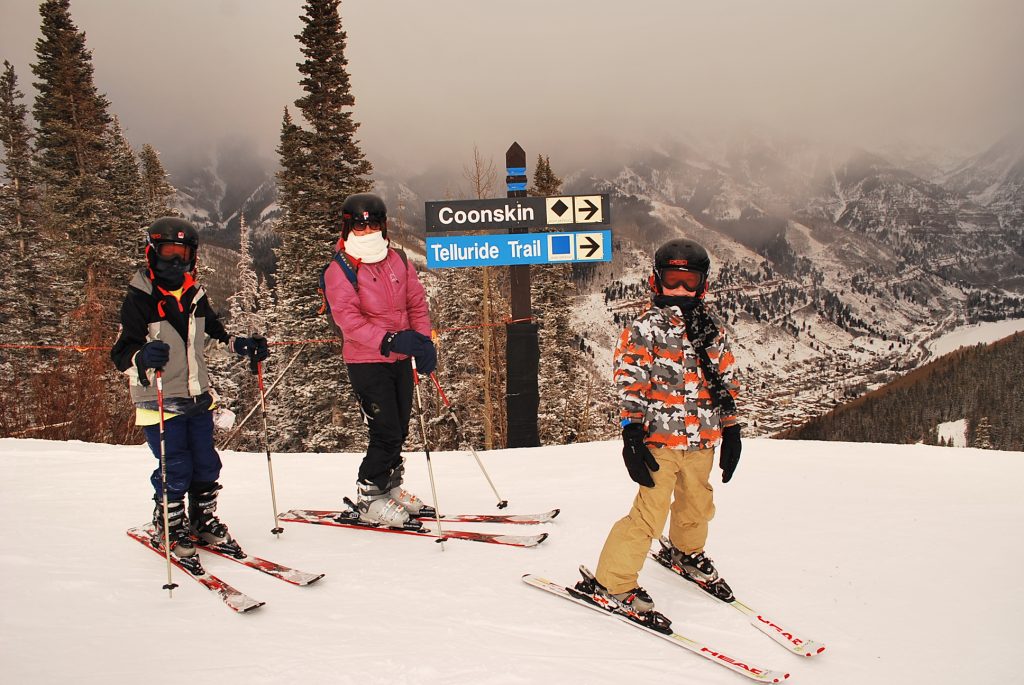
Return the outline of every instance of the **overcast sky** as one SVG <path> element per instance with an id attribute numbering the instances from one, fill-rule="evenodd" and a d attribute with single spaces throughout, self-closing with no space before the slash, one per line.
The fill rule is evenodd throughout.
<path id="1" fill-rule="evenodd" d="M 340 5 L 361 141 L 374 164 L 416 171 L 431 163 L 467 162 L 474 144 L 501 163 L 508 144 L 518 139 L 532 162 L 536 155 L 600 154 L 609 141 L 642 142 L 748 129 L 873 145 L 899 141 L 978 150 L 1024 123 L 1024 8 L 1022 0 L 601 0 L 347 0 Z M 72 0 L 72 15 L 93 53 L 97 85 L 110 99 L 133 144 L 152 143 L 166 155 L 230 135 L 245 137 L 264 155 L 273 157 L 284 107 L 300 95 L 296 68 L 302 0 Z M 34 98 L 30 68 L 39 31 L 37 1 L 0 0 L 0 58 L 14 62 L 23 92 Z"/>

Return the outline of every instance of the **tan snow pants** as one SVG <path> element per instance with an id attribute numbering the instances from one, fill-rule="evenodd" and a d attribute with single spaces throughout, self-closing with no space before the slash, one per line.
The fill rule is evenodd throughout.
<path id="1" fill-rule="evenodd" d="M 680 450 L 652 447 L 651 451 L 661 468 L 651 474 L 655 484 L 653 488 L 641 486 L 629 513 L 613 525 L 601 553 L 595 575 L 598 581 L 614 595 L 638 587 L 638 575 L 651 548 L 651 540 L 661 535 L 670 511 L 669 538 L 674 546 L 687 553 L 703 551 L 708 534 L 708 522 L 714 517 L 713 489 L 709 481 L 715 449 L 695 450 Z"/>

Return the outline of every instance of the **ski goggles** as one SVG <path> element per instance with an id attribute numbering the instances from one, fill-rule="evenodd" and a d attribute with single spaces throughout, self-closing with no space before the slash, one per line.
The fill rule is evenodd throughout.
<path id="1" fill-rule="evenodd" d="M 382 230 L 384 226 L 384 222 L 373 219 L 368 220 L 353 220 L 350 230 L 359 233 L 378 231 Z"/>
<path id="2" fill-rule="evenodd" d="M 159 258 L 167 261 L 177 258 L 184 262 L 191 262 L 193 254 L 193 247 L 182 243 L 168 242 L 155 243 L 155 249 Z"/>
<path id="3" fill-rule="evenodd" d="M 663 289 L 675 289 L 681 286 L 691 292 L 699 292 L 703 287 L 706 280 L 706 274 L 698 271 L 691 271 L 675 269 L 661 269 L 658 273 L 659 280 Z"/>

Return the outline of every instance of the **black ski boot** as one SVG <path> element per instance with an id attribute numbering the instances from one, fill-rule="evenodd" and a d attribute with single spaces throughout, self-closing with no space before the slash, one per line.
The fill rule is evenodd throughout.
<path id="1" fill-rule="evenodd" d="M 725 602 L 732 602 L 734 598 L 733 592 L 729 586 L 721 577 L 710 558 L 702 551 L 688 554 L 678 549 L 666 538 L 662 537 L 660 541 L 661 549 L 658 553 L 658 561 L 673 571 L 696 584 L 708 593 Z"/>
<path id="2" fill-rule="evenodd" d="M 184 501 L 169 501 L 167 514 L 169 543 L 172 554 L 181 559 L 187 559 L 196 555 L 196 550 L 188 531 L 188 523 L 185 516 L 185 506 Z M 156 502 L 153 514 L 154 535 L 158 548 L 162 550 L 164 545 L 164 525 L 162 499 Z"/>
<path id="3" fill-rule="evenodd" d="M 594 576 L 586 567 L 581 565 L 579 569 L 583 579 L 576 584 L 574 588 L 567 588 L 572 595 L 613 613 L 620 614 L 641 625 L 665 634 L 672 634 L 671 621 L 662 614 L 654 610 L 655 606 L 651 596 L 640 586 L 623 593 L 611 594 Z"/>
<path id="4" fill-rule="evenodd" d="M 236 546 L 229 533 L 226 525 L 220 521 L 216 515 L 218 493 L 222 486 L 215 482 L 194 482 L 189 490 L 189 516 L 191 524 L 191 533 L 203 544 L 219 547 L 229 551 Z"/>

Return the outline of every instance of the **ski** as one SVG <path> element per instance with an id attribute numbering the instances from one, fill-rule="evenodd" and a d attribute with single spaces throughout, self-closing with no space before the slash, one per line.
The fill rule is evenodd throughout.
<path id="1" fill-rule="evenodd" d="M 171 563 L 211 591 L 217 593 L 225 604 L 233 610 L 240 613 L 245 613 L 256 609 L 266 604 L 242 593 L 224 581 L 206 572 L 197 557 L 187 563 L 171 555 Z M 165 557 L 165 553 L 152 537 L 153 531 L 144 527 L 128 529 L 127 535 L 150 549 L 161 557 Z"/>
<path id="2" fill-rule="evenodd" d="M 779 683 L 790 677 L 787 673 L 760 668 L 742 660 L 713 649 L 702 643 L 674 632 L 668 634 L 662 633 L 631 620 L 623 614 L 612 613 L 573 594 L 568 587 L 560 585 L 544 578 L 527 573 L 522 579 L 528 584 L 618 620 L 673 643 L 734 672 L 761 683 Z"/>
<path id="3" fill-rule="evenodd" d="M 323 573 L 317 574 L 298 570 L 264 559 L 246 554 L 233 539 L 227 543 L 216 545 L 206 543 L 193 536 L 192 538 L 196 546 L 201 549 L 220 556 L 294 585 L 301 586 L 307 586 L 324 577 Z"/>
<path id="4" fill-rule="evenodd" d="M 651 552 L 651 557 L 661 565 L 695 585 L 707 595 L 721 603 L 729 605 L 747 617 L 750 624 L 792 653 L 800 656 L 811 657 L 821 653 L 827 648 L 824 644 L 808 639 L 799 637 L 794 633 L 756 611 L 747 605 L 735 598 L 730 601 L 722 600 L 710 589 L 690 576 L 663 554 Z M 660 541 L 663 551 L 671 546 L 670 542 L 662 536 Z"/>
<path id="5" fill-rule="evenodd" d="M 348 512 L 336 511 L 295 509 L 280 514 L 279 519 L 286 522 L 307 523 L 406 535 L 434 538 L 440 540 L 441 536 L 432 531 L 388 528 L 360 521 Z M 547 533 L 523 536 L 482 533 L 471 531 L 445 529 L 443 538 L 519 547 L 536 547 L 548 537 Z"/>
<path id="6" fill-rule="evenodd" d="M 524 514 L 520 515 L 508 514 L 441 514 L 441 522 L 472 523 L 491 523 L 528 525 L 549 523 L 555 519 L 560 512 L 559 508 L 547 512 L 536 514 Z M 416 520 L 427 522 L 437 520 L 431 516 L 414 516 Z"/>

